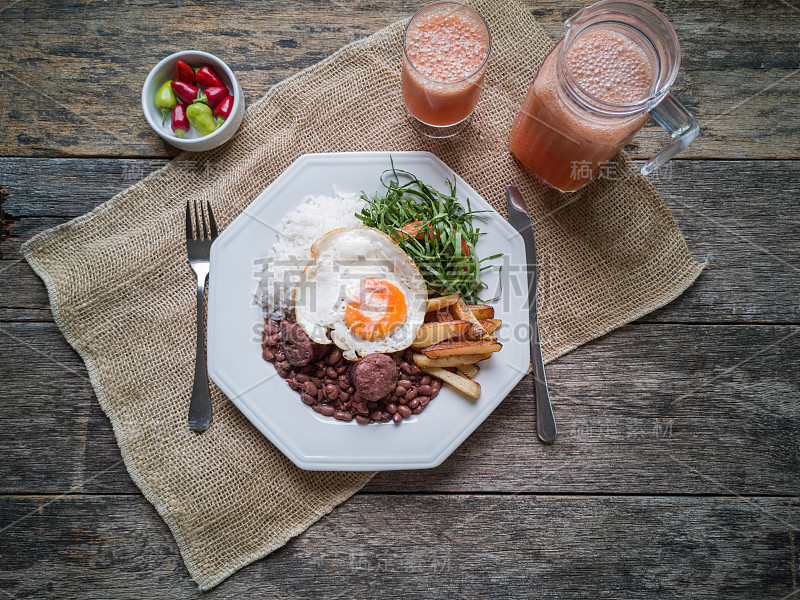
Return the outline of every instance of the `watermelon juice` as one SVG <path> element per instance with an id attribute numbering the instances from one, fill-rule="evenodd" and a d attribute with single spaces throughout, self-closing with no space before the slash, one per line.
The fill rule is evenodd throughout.
<path id="1" fill-rule="evenodd" d="M 436 2 L 420 9 L 409 22 L 405 34 L 401 78 L 401 88 L 404 101 L 411 114 L 422 123 L 436 127 L 451 126 L 464 120 L 472 113 L 479 99 L 490 49 L 490 38 L 487 26 L 481 16 L 471 8 L 458 2 Z"/>

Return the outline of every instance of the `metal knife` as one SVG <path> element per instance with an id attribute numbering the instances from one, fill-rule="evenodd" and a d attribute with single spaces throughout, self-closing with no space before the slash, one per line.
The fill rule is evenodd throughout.
<path id="1" fill-rule="evenodd" d="M 514 185 L 509 185 L 506 190 L 509 221 L 521 236 L 525 245 L 527 266 L 529 275 L 528 290 L 530 338 L 534 383 L 534 396 L 536 404 L 537 436 L 545 443 L 552 443 L 556 438 L 557 430 L 548 391 L 540 343 L 537 310 L 537 304 L 538 270 L 534 232 L 530 214 L 519 190 Z"/>

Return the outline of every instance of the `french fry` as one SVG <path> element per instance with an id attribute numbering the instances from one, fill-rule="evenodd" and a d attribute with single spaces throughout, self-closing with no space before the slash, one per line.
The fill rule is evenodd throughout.
<path id="1" fill-rule="evenodd" d="M 443 322 L 432 322 L 424 324 L 419 329 L 416 337 L 412 345 L 413 348 L 419 349 L 436 344 L 451 338 L 463 336 L 470 327 L 470 323 L 466 321 L 453 321 Z"/>
<path id="2" fill-rule="evenodd" d="M 499 329 L 503 322 L 499 319 L 481 319 L 480 323 L 484 328 L 486 330 L 487 334 L 491 334 L 498 329 Z"/>
<path id="3" fill-rule="evenodd" d="M 459 355 L 442 358 L 431 358 L 419 353 L 413 353 L 413 359 L 415 364 L 421 367 L 437 367 L 444 368 L 456 366 L 457 367 L 475 363 L 490 358 L 493 353 L 486 353 Z"/>
<path id="4" fill-rule="evenodd" d="M 467 307 L 472 314 L 479 320 L 488 319 L 494 319 L 494 308 L 488 305 L 467 305 Z"/>
<path id="5" fill-rule="evenodd" d="M 466 335 L 473 339 L 479 339 L 488 334 L 485 329 L 480 323 L 479 319 L 472 313 L 463 300 L 459 298 L 457 302 L 451 305 L 450 309 L 454 317 L 459 320 L 469 321 L 472 324 Z"/>
<path id="6" fill-rule="evenodd" d="M 474 364 L 456 365 L 457 369 L 465 376 L 473 380 L 479 371 L 479 367 Z"/>
<path id="7" fill-rule="evenodd" d="M 432 313 L 427 313 L 435 315 L 435 322 L 447 322 L 455 320 L 447 307 L 443 309 L 439 310 Z"/>
<path id="8" fill-rule="evenodd" d="M 460 298 L 460 294 L 456 293 L 450 295 L 433 298 L 429 298 L 427 301 L 426 312 L 436 311 L 448 307 L 457 302 Z"/>
<path id="9" fill-rule="evenodd" d="M 478 340 L 456 340 L 443 342 L 421 349 L 422 353 L 429 358 L 441 358 L 461 355 L 493 353 L 502 349 L 502 344 L 498 343 L 496 338 L 488 337 L 487 338 Z"/>
<path id="10" fill-rule="evenodd" d="M 447 383 L 471 397 L 477 399 L 480 395 L 481 391 L 480 384 L 459 374 L 454 373 L 442 368 L 423 368 L 422 371 Z"/>

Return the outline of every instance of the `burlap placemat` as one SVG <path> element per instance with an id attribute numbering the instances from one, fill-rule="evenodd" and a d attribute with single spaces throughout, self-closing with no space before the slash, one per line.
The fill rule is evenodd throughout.
<path id="1" fill-rule="evenodd" d="M 494 39 L 484 92 L 469 129 L 451 141 L 433 142 L 421 137 L 410 128 L 400 95 L 399 71 L 403 23 L 396 23 L 368 38 L 352 43 L 326 60 L 275 86 L 249 109 L 235 140 L 212 152 L 184 155 L 88 214 L 33 238 L 21 251 L 47 285 L 55 321 L 86 363 L 99 402 L 110 419 L 129 473 L 172 530 L 189 571 L 202 590 L 209 589 L 245 565 L 275 550 L 362 487 L 372 473 L 305 472 L 295 467 L 261 435 L 213 385 L 214 424 L 201 436 L 188 430 L 186 420 L 193 375 L 195 292 L 184 243 L 184 207 L 187 197 L 212 200 L 219 225 L 226 226 L 299 155 L 311 152 L 425 149 L 436 153 L 505 215 L 503 189 L 514 182 L 529 201 L 536 225 L 542 276 L 541 325 L 545 356 L 550 360 L 583 343 L 667 303 L 689 286 L 703 268 L 692 258 L 670 214 L 648 181 L 622 156 L 614 179 L 599 180 L 576 195 L 563 196 L 548 190 L 511 159 L 505 140 L 529 84 L 552 43 L 529 13 L 515 1 L 474 3 L 488 21 Z"/>

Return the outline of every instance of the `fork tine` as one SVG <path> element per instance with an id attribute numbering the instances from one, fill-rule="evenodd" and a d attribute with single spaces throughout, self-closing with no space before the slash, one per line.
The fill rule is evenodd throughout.
<path id="1" fill-rule="evenodd" d="M 203 201 L 201 201 L 200 204 L 201 219 L 202 221 L 203 235 L 202 240 L 209 240 L 207 228 L 205 212 L 203 206 Z"/>
<path id="2" fill-rule="evenodd" d="M 211 234 L 212 239 L 215 239 L 218 235 L 217 227 L 210 203 L 207 201 L 207 206 L 210 224 Z"/>
<path id="3" fill-rule="evenodd" d="M 193 239 L 193 233 L 191 219 L 191 215 L 190 204 L 187 199 L 186 208 L 186 239 Z"/>
<path id="4" fill-rule="evenodd" d="M 197 235 L 197 239 L 201 239 L 201 232 L 199 222 L 199 211 L 196 199 L 194 202 L 194 212 L 195 228 Z"/>

